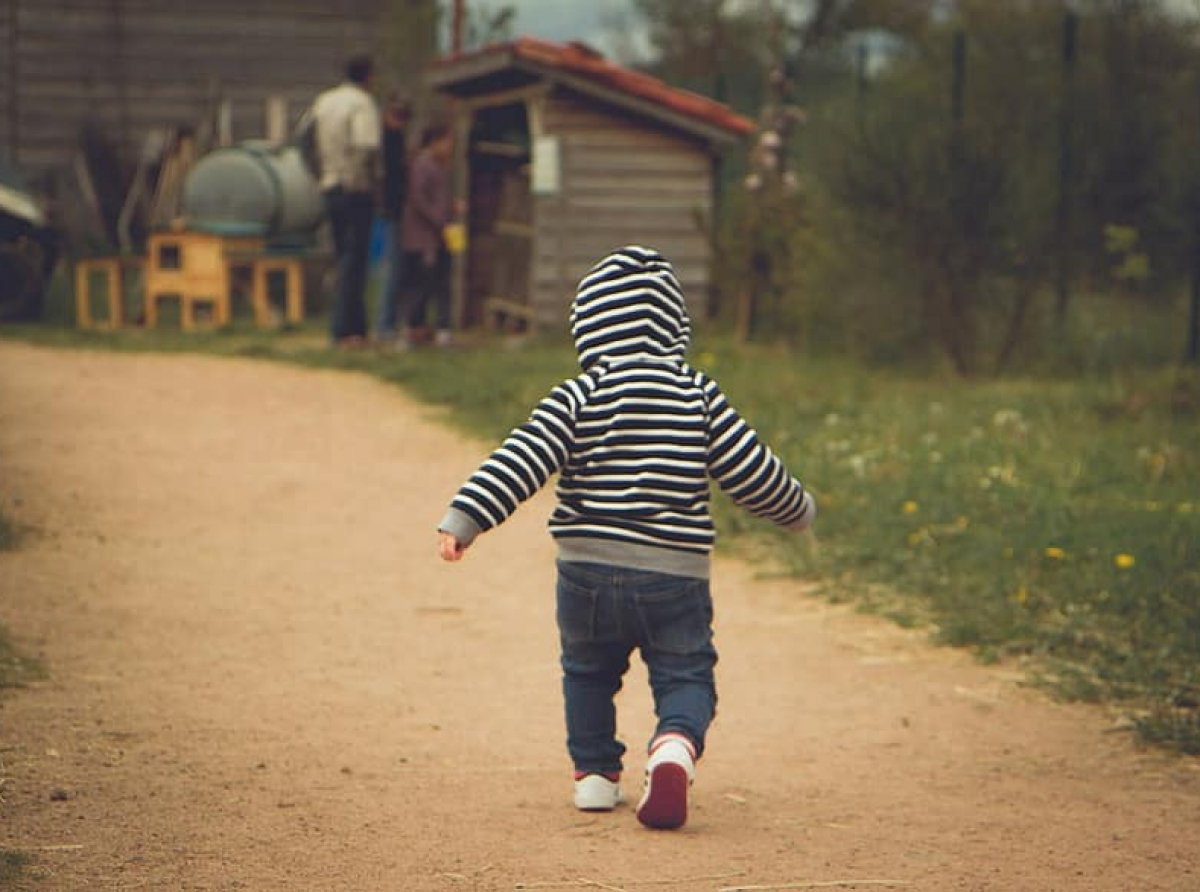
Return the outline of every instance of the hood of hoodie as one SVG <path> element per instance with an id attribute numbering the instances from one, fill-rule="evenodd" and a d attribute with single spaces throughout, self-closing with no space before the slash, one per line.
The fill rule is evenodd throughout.
<path id="1" fill-rule="evenodd" d="M 582 367 L 585 371 L 602 359 L 645 357 L 683 360 L 690 338 L 690 323 L 681 287 L 670 263 L 654 249 L 629 245 L 610 254 L 597 263 L 581 281 L 573 303 L 569 322 Z"/>

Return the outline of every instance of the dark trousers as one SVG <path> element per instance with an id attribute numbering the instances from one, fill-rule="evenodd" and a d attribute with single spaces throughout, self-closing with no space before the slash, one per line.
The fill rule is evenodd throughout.
<path id="1" fill-rule="evenodd" d="M 451 324 L 450 289 L 450 258 L 446 249 L 440 249 L 431 264 L 421 252 L 404 251 L 402 265 L 405 285 L 402 291 L 406 306 L 406 321 L 410 329 L 425 326 L 428 304 L 432 300 L 435 306 L 436 329 L 448 330 Z"/>
<path id="2" fill-rule="evenodd" d="M 367 333 L 365 294 L 370 234 L 373 215 L 373 200 L 369 193 L 347 191 L 338 187 L 325 192 L 325 199 L 331 225 L 337 264 L 337 285 L 331 321 L 331 337 L 335 341 L 354 336 L 365 337 Z"/>

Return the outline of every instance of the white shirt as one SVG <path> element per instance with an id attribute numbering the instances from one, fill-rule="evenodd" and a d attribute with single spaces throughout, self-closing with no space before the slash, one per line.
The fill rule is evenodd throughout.
<path id="1" fill-rule="evenodd" d="M 372 96 L 360 86 L 352 82 L 345 82 L 320 94 L 314 102 L 312 112 L 316 127 L 316 139 L 321 168 L 321 188 L 325 190 L 340 186 L 349 191 L 369 192 L 373 185 L 375 160 L 381 145 L 381 122 L 378 108 Z"/>

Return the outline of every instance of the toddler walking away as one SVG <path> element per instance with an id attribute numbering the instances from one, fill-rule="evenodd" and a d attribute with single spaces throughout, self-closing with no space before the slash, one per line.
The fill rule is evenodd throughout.
<path id="1" fill-rule="evenodd" d="M 716 382 L 684 361 L 691 328 L 682 290 L 670 263 L 654 250 L 630 245 L 604 258 L 582 279 L 569 317 L 583 373 L 555 387 L 459 490 L 439 528 L 439 552 L 445 560 L 457 562 L 478 535 L 499 525 L 558 471 L 557 504 L 548 525 L 558 547 L 557 618 L 560 634 L 568 752 L 575 766 L 575 806 L 586 811 L 610 811 L 622 801 L 619 783 L 625 746 L 616 738 L 615 699 L 635 647 L 647 666 L 658 722 L 649 747 L 644 790 L 635 814 L 647 827 L 673 829 L 686 823 L 689 791 L 717 703 L 709 573 L 714 531 L 708 508 L 710 477 L 742 507 L 783 526 L 801 531 L 812 523 L 817 509 L 811 496 L 728 403 Z"/>

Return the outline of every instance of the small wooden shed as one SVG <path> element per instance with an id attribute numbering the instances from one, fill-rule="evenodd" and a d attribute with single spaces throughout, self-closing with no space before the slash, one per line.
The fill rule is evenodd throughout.
<path id="1" fill-rule="evenodd" d="M 513 317 L 533 326 L 562 326 L 579 279 L 603 254 L 630 243 L 656 247 L 674 263 L 682 284 L 695 305 L 704 302 L 709 287 L 713 195 L 721 150 L 751 134 L 755 124 L 721 104 L 612 63 L 582 43 L 562 45 L 530 37 L 436 61 L 429 76 L 432 86 L 455 99 L 456 188 L 469 207 L 469 249 L 459 257 L 455 273 L 455 310 L 460 325 Z"/>

